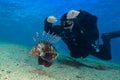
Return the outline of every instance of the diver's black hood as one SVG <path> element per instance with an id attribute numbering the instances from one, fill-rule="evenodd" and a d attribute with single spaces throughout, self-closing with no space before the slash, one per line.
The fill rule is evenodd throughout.
<path id="1" fill-rule="evenodd" d="M 65 13 L 60 20 L 61 22 L 62 27 L 64 26 L 62 25 L 64 21 L 70 20 L 74 21 L 74 19 L 67 19 L 67 13 Z M 71 26 L 67 24 L 65 24 L 68 25 L 63 27 Z"/>

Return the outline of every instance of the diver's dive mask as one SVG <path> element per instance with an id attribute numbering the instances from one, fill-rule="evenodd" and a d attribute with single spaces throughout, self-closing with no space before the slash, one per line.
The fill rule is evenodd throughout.
<path id="1" fill-rule="evenodd" d="M 64 29 L 72 29 L 74 25 L 74 21 L 72 20 L 67 20 L 63 21 L 62 25 Z"/>

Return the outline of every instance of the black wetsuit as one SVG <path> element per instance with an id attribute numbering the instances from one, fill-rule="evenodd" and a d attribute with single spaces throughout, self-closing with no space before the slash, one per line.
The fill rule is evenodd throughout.
<path id="1" fill-rule="evenodd" d="M 108 60 L 111 59 L 110 46 L 109 42 L 108 44 L 107 42 L 107 46 L 106 48 L 106 44 L 100 45 L 99 46 L 100 51 L 98 52 L 96 52 L 96 50 L 94 46 L 97 46 L 95 42 L 99 37 L 99 33 L 97 27 L 97 18 L 96 16 L 89 13 L 85 11 L 81 10 L 80 9 L 80 13 L 74 20 L 73 18 L 74 24 L 74 26 L 72 30 L 65 30 L 62 25 L 63 22 L 67 20 L 66 17 L 66 15 L 67 13 L 64 14 L 61 19 L 61 25 L 54 25 L 51 23 L 47 22 L 47 19 L 45 19 L 44 26 L 45 24 L 44 29 L 45 31 L 50 33 L 51 34 L 53 33 L 61 37 L 64 42 L 65 42 L 68 47 L 68 48 L 70 51 L 70 55 L 75 58 L 83 57 L 84 58 L 88 56 L 90 54 L 96 57 L 104 60 Z"/>

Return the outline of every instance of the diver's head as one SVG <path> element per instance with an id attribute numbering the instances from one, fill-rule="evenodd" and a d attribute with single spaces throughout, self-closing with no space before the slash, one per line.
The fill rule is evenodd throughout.
<path id="1" fill-rule="evenodd" d="M 74 21 L 72 20 L 68 20 L 70 19 L 63 21 L 62 24 L 63 29 L 68 30 L 69 28 L 71 31 L 74 25 Z"/>
<path id="2" fill-rule="evenodd" d="M 71 29 L 71 31 L 74 25 L 74 19 L 67 19 L 66 17 L 67 13 L 63 15 L 61 19 L 61 25 L 63 28 L 63 29 L 67 30 Z"/>
<path id="3" fill-rule="evenodd" d="M 70 11 L 62 16 L 61 20 L 61 24 L 63 28 L 63 29 L 68 30 L 66 29 L 71 29 L 71 31 L 74 26 L 74 24 L 75 20 L 80 13 L 80 11 L 74 10 L 70 10 Z"/>

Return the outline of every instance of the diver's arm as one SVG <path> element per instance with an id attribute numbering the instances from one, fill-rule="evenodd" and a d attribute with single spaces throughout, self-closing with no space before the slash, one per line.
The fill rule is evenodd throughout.
<path id="1" fill-rule="evenodd" d="M 53 24 L 58 20 L 54 19 L 56 18 L 52 19 L 54 17 L 49 17 L 45 19 L 44 24 L 44 28 L 45 32 L 49 33 L 48 32 L 50 33 L 48 34 L 54 34 L 59 35 L 60 34 L 62 29 L 60 25 L 54 25 L 53 27 Z M 48 18 L 49 18 L 49 19 L 48 20 Z M 51 19 L 50 20 L 50 18 L 51 18 Z"/>
<path id="2" fill-rule="evenodd" d="M 49 33 L 47 32 L 51 31 L 53 24 L 53 23 L 48 22 L 47 19 L 47 17 L 44 22 L 44 28 L 45 32 Z"/>

